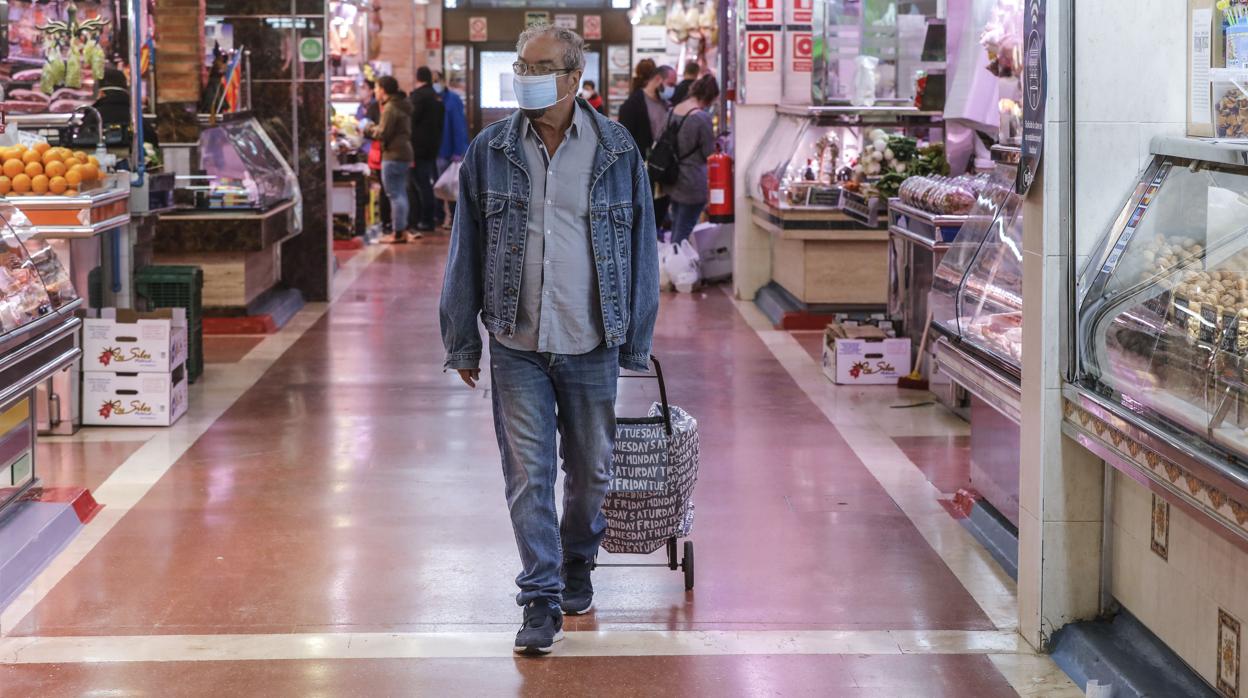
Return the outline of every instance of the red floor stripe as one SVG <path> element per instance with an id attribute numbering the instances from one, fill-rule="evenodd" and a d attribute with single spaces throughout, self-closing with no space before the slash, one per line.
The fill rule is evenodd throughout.
<path id="1" fill-rule="evenodd" d="M 270 334 L 277 331 L 276 323 L 270 315 L 261 315 L 259 316 L 233 317 L 206 317 L 203 321 L 203 330 L 206 335 L 245 335 Z"/>

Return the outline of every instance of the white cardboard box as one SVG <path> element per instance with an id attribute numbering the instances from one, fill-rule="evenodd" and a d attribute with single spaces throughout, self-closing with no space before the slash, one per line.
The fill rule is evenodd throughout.
<path id="1" fill-rule="evenodd" d="M 83 372 L 169 373 L 186 362 L 188 342 L 186 313 L 184 309 L 177 308 L 145 313 L 124 310 L 104 309 L 99 312 L 99 317 L 89 317 L 84 320 L 83 339 Z"/>
<path id="2" fill-rule="evenodd" d="M 83 424 L 95 426 L 170 426 L 186 412 L 188 405 L 188 386 L 184 363 L 169 373 L 141 373 L 83 372 Z"/>
<path id="3" fill-rule="evenodd" d="M 896 385 L 899 378 L 908 375 L 911 371 L 909 338 L 888 338 L 883 330 L 873 326 L 846 326 L 832 323 L 825 331 L 822 359 L 823 372 L 828 379 L 838 384 L 887 384 Z"/>

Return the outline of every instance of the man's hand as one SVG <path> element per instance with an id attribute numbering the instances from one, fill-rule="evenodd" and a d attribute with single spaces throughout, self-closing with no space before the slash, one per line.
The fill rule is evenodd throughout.
<path id="1" fill-rule="evenodd" d="M 477 383 L 480 379 L 480 369 L 458 369 L 458 373 L 462 381 L 470 388 L 475 388 Z"/>

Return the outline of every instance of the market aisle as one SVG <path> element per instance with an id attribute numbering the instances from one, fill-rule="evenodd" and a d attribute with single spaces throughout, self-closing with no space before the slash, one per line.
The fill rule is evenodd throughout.
<path id="1" fill-rule="evenodd" d="M 376 696 L 470 684 L 478 693 L 592 685 L 622 694 L 661 689 L 687 695 L 765 691 L 843 695 L 1012 695 L 1010 685 L 1062 690 L 1050 662 L 1030 656 L 1007 622 L 1012 589 L 995 578 L 964 584 L 987 556 L 941 525 L 917 527 L 926 511 L 918 497 L 936 498 L 907 484 L 896 454 L 861 445 L 864 436 L 920 438 L 956 436 L 957 427 L 932 410 L 889 410 L 903 396 L 891 389 L 840 394 L 794 381 L 794 359 L 719 290 L 665 299 L 655 349 L 665 360 L 673 400 L 700 419 L 704 463 L 696 496 L 697 590 L 686 595 L 677 573 L 651 569 L 602 569 L 597 575 L 598 611 L 568 624 L 571 633 L 554 663 L 514 660 L 508 650 L 520 614 L 511 599 L 517 557 L 506 516 L 486 386 L 470 392 L 442 371 L 436 307 L 444 243 L 431 242 L 380 253 L 345 294 L 248 389 L 45 597 L 0 642 L 0 660 L 34 662 L 0 668 L 0 683 L 43 695 L 76 695 L 86 685 L 154 692 L 174 676 L 231 686 L 230 695 L 338 693 L 347 685 Z M 643 403 L 641 382 L 631 382 L 629 407 Z M 126 663 L 84 664 L 84 656 L 129 659 Z M 630 631 L 677 631 L 648 637 Z"/>

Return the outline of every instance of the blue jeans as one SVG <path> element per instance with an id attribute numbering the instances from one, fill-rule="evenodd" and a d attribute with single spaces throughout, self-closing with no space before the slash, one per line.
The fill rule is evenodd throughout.
<path id="1" fill-rule="evenodd" d="M 689 237 L 701 216 L 707 203 L 687 204 L 672 201 L 671 206 L 672 234 L 671 243 L 678 244 Z"/>
<path id="2" fill-rule="evenodd" d="M 407 190 L 407 184 L 409 164 L 404 161 L 388 160 L 382 162 L 381 172 L 384 191 L 390 203 L 394 232 L 398 233 L 408 229 L 407 225 L 409 209 Z"/>
<path id="3" fill-rule="evenodd" d="M 416 197 L 416 202 L 411 212 L 412 216 L 412 226 L 432 228 L 435 223 L 436 210 L 438 202 L 434 195 L 433 186 L 438 176 L 436 159 L 417 159 L 411 169 L 412 184 Z"/>
<path id="4" fill-rule="evenodd" d="M 602 506 L 609 486 L 615 430 L 615 406 L 620 350 L 602 346 L 584 355 L 564 355 L 519 351 L 507 348 L 491 337 L 491 379 L 495 427 L 502 459 L 507 501 L 523 569 L 515 580 L 520 590 L 516 601 L 522 606 L 537 598 L 559 603 L 563 591 L 560 570 L 563 560 L 593 561 L 607 526 Z M 565 476 L 562 521 L 557 516 L 555 498 L 557 460 L 561 454 Z"/>

